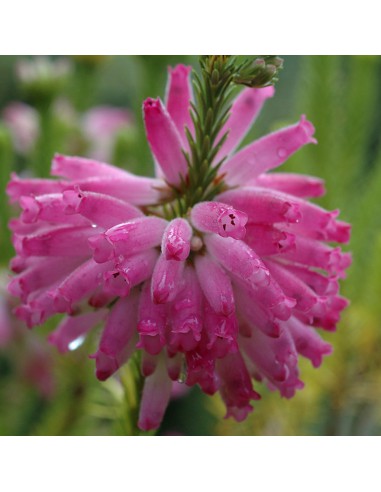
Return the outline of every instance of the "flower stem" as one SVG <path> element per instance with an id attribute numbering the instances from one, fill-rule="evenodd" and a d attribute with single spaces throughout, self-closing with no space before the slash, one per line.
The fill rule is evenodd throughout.
<path id="1" fill-rule="evenodd" d="M 137 424 L 139 416 L 139 409 L 142 391 L 143 391 L 144 379 L 141 373 L 140 366 L 140 352 L 136 352 L 131 358 L 128 364 L 121 368 L 120 373 L 120 381 L 123 388 L 123 399 L 118 411 L 119 415 L 116 424 L 117 428 L 116 431 L 118 434 L 132 436 L 145 436 L 154 435 L 156 431 L 145 432 L 138 428 Z"/>
<path id="2" fill-rule="evenodd" d="M 235 57 L 222 55 L 200 57 L 201 77 L 194 73 L 195 103 L 191 104 L 191 115 L 194 126 L 194 135 L 186 128 L 190 152 L 185 154 L 187 159 L 189 171 L 186 182 L 184 181 L 179 192 L 178 201 L 182 214 L 186 213 L 188 209 L 198 202 L 206 199 L 210 199 L 224 189 L 224 182 L 216 180 L 217 173 L 224 159 L 214 163 L 216 157 L 227 136 L 227 133 L 221 135 L 221 131 L 228 118 L 231 107 L 231 98 L 234 87 L 232 83 L 236 69 L 235 64 Z"/>

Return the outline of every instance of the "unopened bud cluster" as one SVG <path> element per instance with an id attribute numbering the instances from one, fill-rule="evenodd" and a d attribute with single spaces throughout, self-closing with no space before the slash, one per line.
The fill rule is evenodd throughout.
<path id="1" fill-rule="evenodd" d="M 269 55 L 256 58 L 252 61 L 245 64 L 240 71 L 234 78 L 235 84 L 244 85 L 253 88 L 259 88 L 268 86 L 274 84 L 278 79 L 278 73 L 283 67 L 283 60 L 277 56 Z"/>

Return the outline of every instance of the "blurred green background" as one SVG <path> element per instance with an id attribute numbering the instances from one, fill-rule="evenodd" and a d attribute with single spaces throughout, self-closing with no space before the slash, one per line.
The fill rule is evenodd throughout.
<path id="1" fill-rule="evenodd" d="M 224 419 L 224 407 L 218 396 L 206 397 L 196 387 L 184 395 L 181 387 L 169 406 L 160 433 L 172 435 L 381 435 L 381 75 L 381 56 L 286 56 L 274 98 L 268 102 L 245 142 L 285 125 L 296 122 L 303 113 L 314 123 L 319 144 L 302 149 L 281 169 L 323 177 L 326 181 L 327 195 L 318 201 L 328 209 L 341 209 L 341 219 L 353 223 L 352 241 L 347 249 L 352 251 L 354 262 L 342 284 L 342 294 L 351 300 L 336 333 L 322 335 L 335 346 L 333 355 L 325 359 L 321 368 L 313 370 L 308 361 L 300 360 L 302 378 L 307 386 L 290 401 L 258 385 L 263 400 L 256 402 L 254 411 L 243 424 Z M 43 59 L 28 57 L 0 56 L 0 249 L 1 253 L 0 318 L 0 435 L 109 435 L 125 433 L 123 413 L 134 403 L 127 401 L 115 380 L 100 384 L 95 378 L 93 364 L 86 355 L 94 351 L 96 335 L 77 350 L 61 356 L 45 340 L 52 325 L 29 330 L 10 316 L 9 310 L 14 301 L 6 295 L 7 264 L 13 253 L 6 224 L 12 212 L 3 193 L 11 171 L 29 175 L 47 176 L 53 152 L 102 157 L 135 173 L 149 175 L 153 173 L 153 162 L 145 137 L 141 111 L 142 101 L 147 97 L 164 97 L 168 67 L 178 63 L 191 64 L 197 68 L 197 57 L 179 56 L 52 57 Z M 116 123 L 99 123 L 90 110 L 99 107 L 122 108 Z M 23 102 L 29 106 L 24 112 L 13 102 Z"/>

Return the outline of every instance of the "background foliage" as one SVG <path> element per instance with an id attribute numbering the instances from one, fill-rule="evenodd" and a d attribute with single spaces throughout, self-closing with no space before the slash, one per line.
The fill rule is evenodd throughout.
<path id="1" fill-rule="evenodd" d="M 341 208 L 341 218 L 353 224 L 352 239 L 348 249 L 353 252 L 354 261 L 346 280 L 342 282 L 342 293 L 351 300 L 336 333 L 323 335 L 334 345 L 334 354 L 326 359 L 320 369 L 314 369 L 305 361 L 301 361 L 302 377 L 306 384 L 306 388 L 289 401 L 261 387 L 262 400 L 256 403 L 254 413 L 242 424 L 223 419 L 224 409 L 218 397 L 205 397 L 196 389 L 172 400 L 160 433 L 194 435 L 380 435 L 381 431 L 381 142 L 381 56 L 322 56 L 298 57 L 288 56 L 276 88 L 276 97 L 269 101 L 246 140 L 251 140 L 279 127 L 293 123 L 304 113 L 314 123 L 319 144 L 302 149 L 282 169 L 319 176 L 326 180 L 327 195 L 318 201 L 330 209 Z M 0 114 L 13 101 L 23 101 L 34 106 L 39 113 L 41 133 L 33 148 L 25 154 L 16 151 L 4 116 L 0 123 L 0 250 L 3 285 L 7 277 L 6 268 L 12 253 L 6 224 L 11 212 L 3 191 L 11 171 L 47 175 L 52 152 L 87 155 L 90 145 L 83 133 L 83 112 L 96 105 L 111 105 L 130 109 L 134 121 L 115 134 L 110 161 L 139 174 L 151 175 L 153 169 L 152 160 L 145 137 L 141 114 L 142 101 L 147 97 L 164 96 L 167 66 L 181 63 L 197 65 L 197 58 L 188 56 L 80 57 L 63 60 L 69 64 L 62 78 L 56 65 L 52 65 L 42 89 L 20 82 L 15 69 L 21 58 L 2 56 L 0 60 Z M 104 435 L 126 433 L 124 413 L 135 409 L 135 402 L 125 396 L 116 380 L 100 384 L 93 375 L 93 362 L 86 357 L 95 347 L 96 335 L 77 350 L 63 356 L 57 354 L 46 341 L 49 326 L 34 329 L 32 334 L 20 323 L 0 349 L 0 435 Z M 126 386 L 133 384 L 132 369 L 121 374 Z M 51 57 L 50 63 L 62 63 L 63 57 Z M 0 300 L 9 303 L 3 291 Z"/>

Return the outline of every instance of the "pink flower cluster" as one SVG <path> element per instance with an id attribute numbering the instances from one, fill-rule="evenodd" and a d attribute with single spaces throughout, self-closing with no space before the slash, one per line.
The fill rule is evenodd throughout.
<path id="1" fill-rule="evenodd" d="M 145 381 L 140 410 L 139 427 L 145 430 L 159 427 L 170 397 L 172 385 L 185 368 L 185 383 L 190 386 L 198 384 L 207 395 L 219 391 L 227 407 L 227 415 L 242 421 L 252 409 L 251 400 L 259 399 L 251 379 L 263 380 L 287 399 L 303 386 L 298 369 L 298 354 L 308 358 L 316 368 L 332 348 L 319 336 L 316 327 L 333 331 L 347 301 L 338 294 L 338 280 L 350 263 L 350 255 L 326 242 L 348 243 L 351 226 L 337 219 L 338 211 L 329 212 L 306 200 L 324 194 L 323 181 L 313 177 L 283 173 L 269 173 L 305 144 L 314 143 L 312 124 L 303 117 L 294 125 L 272 133 L 236 151 L 266 100 L 273 96 L 273 88 L 244 89 L 234 101 L 230 116 L 221 134 L 229 129 L 229 136 L 215 160 L 228 156 L 219 173 L 228 187 L 215 200 L 198 202 L 185 216 L 165 220 L 162 206 L 171 189 L 187 178 L 188 167 L 182 149 L 189 150 L 183 126 L 195 131 L 189 113 L 191 94 L 188 68 L 181 65 L 170 71 L 165 106 L 160 100 L 147 99 L 143 107 L 147 136 L 155 161 L 157 178 L 138 177 L 110 165 L 82 158 L 55 155 L 51 174 L 61 179 L 20 179 L 14 175 L 8 187 L 8 194 L 22 209 L 20 217 L 11 222 L 16 255 L 11 264 L 14 275 L 8 289 L 23 302 L 16 312 L 30 327 L 43 323 L 58 312 L 66 314 L 49 339 L 62 352 L 66 352 L 72 342 L 84 336 L 99 323 L 103 325 L 98 348 L 94 355 L 97 377 L 104 381 L 119 369 L 138 348 L 141 352 Z"/>

